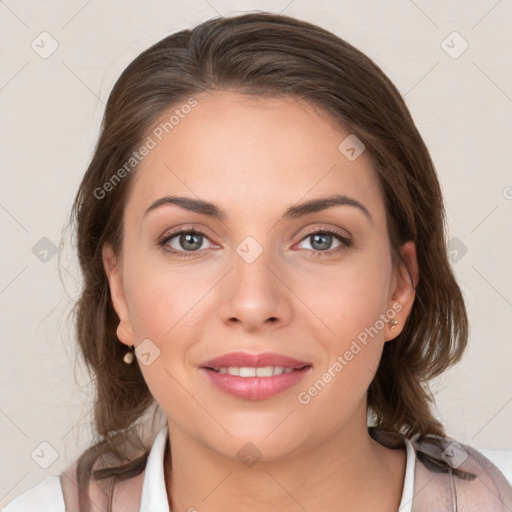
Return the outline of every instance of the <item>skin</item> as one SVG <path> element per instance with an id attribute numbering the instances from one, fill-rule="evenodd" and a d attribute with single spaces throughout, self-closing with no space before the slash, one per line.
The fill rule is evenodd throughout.
<path id="1" fill-rule="evenodd" d="M 165 455 L 165 476 L 170 507 L 176 511 L 268 511 L 268 506 L 281 511 L 317 510 L 396 511 L 401 497 L 405 468 L 405 449 L 391 450 L 376 443 L 367 432 L 366 393 L 378 366 L 384 344 L 399 335 L 413 304 L 415 294 L 405 267 L 392 268 L 384 198 L 367 152 L 350 162 L 337 148 L 350 132 L 302 100 L 287 98 L 255 98 L 228 91 L 197 95 L 198 105 L 151 151 L 138 168 L 124 212 L 122 252 L 117 259 L 108 245 L 103 246 L 103 259 L 110 286 L 113 304 L 119 317 L 118 337 L 124 344 L 137 346 L 148 338 L 161 353 L 149 366 L 138 363 L 153 395 L 167 416 L 172 452 Z M 232 397 L 215 388 L 197 367 L 206 360 L 238 349 L 253 353 L 272 351 L 312 363 L 313 369 L 298 385 L 273 398 L 252 401 Z M 298 402 L 297 394 L 308 389 L 349 347 L 358 334 L 374 324 L 395 302 L 402 306 L 394 332 L 388 323 L 306 406 Z M 285 209 L 299 202 L 334 194 L 343 194 L 362 202 L 371 214 L 372 222 L 355 206 L 337 206 L 296 219 L 280 220 Z M 170 194 L 210 200 L 227 213 L 223 221 L 167 204 L 144 216 L 145 210 L 157 199 Z M 166 246 L 188 254 L 182 258 L 170 254 L 157 242 L 173 229 L 182 227 L 204 231 L 199 252 L 181 243 L 178 234 Z M 354 243 L 338 252 L 341 242 L 333 237 L 324 249 L 306 232 L 330 226 Z M 252 236 L 264 251 L 250 264 L 235 251 L 247 236 Z M 414 244 L 409 241 L 401 250 L 414 285 L 419 278 Z M 262 458 L 250 468 L 241 462 L 236 453 L 249 442 L 256 446 Z M 315 249 L 325 253 L 312 256 Z"/>

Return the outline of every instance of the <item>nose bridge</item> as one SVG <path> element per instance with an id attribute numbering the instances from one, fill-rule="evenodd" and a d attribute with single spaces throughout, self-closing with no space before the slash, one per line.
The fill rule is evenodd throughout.
<path id="1" fill-rule="evenodd" d="M 223 321 L 238 321 L 253 329 L 267 321 L 286 320 L 290 312 L 289 300 L 287 294 L 287 289 L 276 276 L 280 273 L 277 268 L 271 247 L 265 247 L 252 236 L 248 236 L 236 247 L 233 256 L 233 269 L 231 273 L 226 291 L 222 299 L 221 314 Z"/>

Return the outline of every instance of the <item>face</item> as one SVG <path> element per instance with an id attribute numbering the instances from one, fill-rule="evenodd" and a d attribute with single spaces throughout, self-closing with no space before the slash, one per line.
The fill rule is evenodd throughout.
<path id="1" fill-rule="evenodd" d="M 137 361 L 153 396 L 167 415 L 171 436 L 183 436 L 225 456 L 236 457 L 238 450 L 250 440 L 268 460 L 310 449 L 337 435 L 366 435 L 366 392 L 377 369 L 384 344 L 398 335 L 412 306 L 414 293 L 404 268 L 392 268 L 384 198 L 367 152 L 351 160 L 338 147 L 350 133 L 299 99 L 258 99 L 226 91 L 196 96 L 197 103 L 161 141 L 152 134 L 156 144 L 140 164 L 124 211 L 122 252 L 116 260 L 108 244 L 102 251 L 113 303 L 120 320 L 117 336 L 123 343 L 136 346 Z M 240 351 L 252 357 L 267 352 L 299 361 L 294 369 L 279 375 L 246 377 L 233 375 L 238 367 L 250 367 L 243 375 L 254 375 L 252 368 L 274 366 L 293 367 L 280 359 L 227 361 L 205 368 L 210 359 Z M 222 215 L 212 216 L 213 206 L 197 212 L 173 202 L 157 200 L 171 196 L 212 203 Z M 409 243 L 401 250 L 415 282 L 417 273 L 414 245 Z M 301 209 L 305 203 L 336 197 L 344 201 Z M 392 332 L 388 319 L 399 320 Z M 159 121 L 167 121 L 177 105 Z M 231 367 L 226 375 L 220 367 Z"/>

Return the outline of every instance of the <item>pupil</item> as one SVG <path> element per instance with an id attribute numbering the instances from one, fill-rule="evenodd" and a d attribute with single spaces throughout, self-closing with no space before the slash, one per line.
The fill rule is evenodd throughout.
<path id="1" fill-rule="evenodd" d="M 318 250 L 323 249 L 327 249 L 330 247 L 330 243 L 332 236 L 333 235 L 325 234 L 317 234 L 313 235 L 313 246 L 318 240 L 321 246 Z M 327 237 L 328 241 L 326 243 L 326 239 Z"/>
<path id="2" fill-rule="evenodd" d="M 201 235 L 194 233 L 187 233 L 180 236 L 180 242 L 184 248 L 189 248 L 187 249 L 195 250 L 199 249 L 201 245 L 201 241 L 197 242 L 197 239 L 202 236 Z M 192 244 L 192 247 L 187 247 L 188 242 Z M 194 243 L 193 239 L 196 238 L 196 242 L 194 245 Z"/>

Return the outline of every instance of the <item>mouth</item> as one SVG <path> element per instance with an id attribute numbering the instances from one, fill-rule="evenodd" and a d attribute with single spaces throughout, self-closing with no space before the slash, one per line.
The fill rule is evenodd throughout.
<path id="1" fill-rule="evenodd" d="M 238 376 L 243 378 L 260 377 L 266 378 L 284 374 L 288 374 L 294 372 L 303 370 L 312 366 L 313 365 L 304 365 L 303 367 L 297 368 L 278 366 L 250 367 L 233 367 L 235 366 L 217 368 L 211 367 L 203 367 L 206 369 L 221 374 L 226 374 L 234 376 Z"/>
<path id="2" fill-rule="evenodd" d="M 253 355 L 241 352 L 237 352 L 218 357 L 202 364 L 199 369 L 216 388 L 233 397 L 246 400 L 260 400 L 267 399 L 282 393 L 297 385 L 311 370 L 313 364 L 275 353 L 266 353 Z"/>

